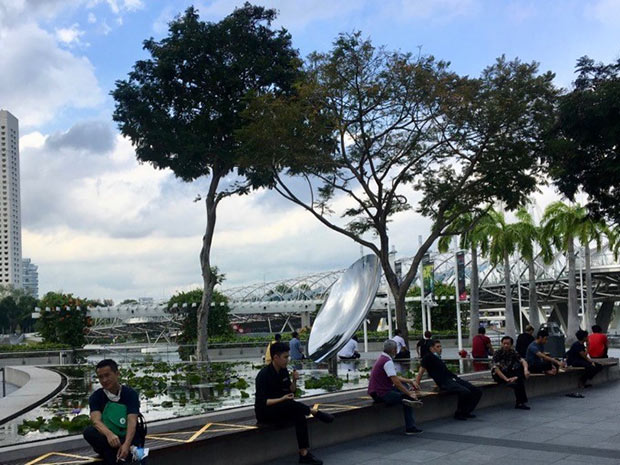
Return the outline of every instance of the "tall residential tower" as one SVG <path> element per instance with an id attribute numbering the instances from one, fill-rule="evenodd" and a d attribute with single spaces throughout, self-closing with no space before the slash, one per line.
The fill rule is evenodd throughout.
<path id="1" fill-rule="evenodd" d="M 0 285 L 11 285 L 16 288 L 22 288 L 22 266 L 20 184 L 19 149 L 19 131 L 17 118 L 7 111 L 0 109 L 0 157 L 1 161 L 0 198 Z"/>

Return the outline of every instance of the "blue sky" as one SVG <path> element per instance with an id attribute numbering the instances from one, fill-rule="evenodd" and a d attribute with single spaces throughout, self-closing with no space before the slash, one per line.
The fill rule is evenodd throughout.
<path id="1" fill-rule="evenodd" d="M 110 116 L 114 105 L 109 94 L 115 80 L 124 78 L 136 60 L 144 57 L 141 41 L 152 36 L 159 39 L 166 34 L 166 23 L 193 3 L 205 19 L 217 21 L 242 2 L 220 0 L 195 2 L 156 0 L 14 0 L 0 4 L 0 104 L 20 118 L 21 137 L 24 254 L 40 265 L 41 291 L 62 289 L 93 298 L 120 298 L 147 295 L 158 297 L 201 283 L 197 258 L 204 221 L 203 206 L 190 202 L 203 187 L 200 181 L 190 185 L 179 183 L 171 173 L 136 164 L 131 146 L 119 136 Z M 276 25 L 286 27 L 303 56 L 315 50 L 326 51 L 338 33 L 359 30 L 386 48 L 429 54 L 451 62 L 453 71 L 476 76 L 500 54 L 541 63 L 541 71 L 552 70 L 557 74 L 557 85 L 570 86 L 576 59 L 584 54 L 606 62 L 617 59 L 620 52 L 620 2 L 615 0 L 516 1 L 486 0 L 280 0 L 261 3 L 281 11 Z M 308 272 L 345 267 L 359 255 L 359 247 L 319 226 L 312 218 L 263 192 L 223 204 L 213 257 L 227 275 L 229 285 L 300 275 Z M 394 242 L 402 255 L 413 254 L 418 234 L 423 234 L 429 223 L 412 214 L 397 218 L 392 228 Z M 550 189 L 541 195 L 542 204 L 554 196 Z M 311 232 L 314 241 L 305 240 Z"/>

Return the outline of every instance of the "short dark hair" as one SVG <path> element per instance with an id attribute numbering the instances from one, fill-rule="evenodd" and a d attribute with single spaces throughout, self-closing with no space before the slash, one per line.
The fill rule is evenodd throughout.
<path id="1" fill-rule="evenodd" d="M 97 363 L 96 367 L 96 371 L 99 369 L 106 367 L 110 367 L 110 369 L 114 372 L 119 372 L 118 365 L 113 359 L 104 359 Z"/>
<path id="2" fill-rule="evenodd" d="M 514 342 L 513 338 L 510 336 L 506 335 L 501 338 L 501 342 L 502 342 L 507 339 L 510 340 L 511 344 L 515 343 Z"/>
<path id="3" fill-rule="evenodd" d="M 588 332 L 584 330 L 580 329 L 575 333 L 577 340 L 581 341 L 585 339 L 588 335 Z"/>
<path id="4" fill-rule="evenodd" d="M 431 331 L 425 331 L 424 336 L 425 337 L 429 339 L 433 336 L 432 335 Z"/>
<path id="5" fill-rule="evenodd" d="M 602 327 L 599 325 L 593 325 L 592 328 L 592 332 L 595 333 L 602 333 Z"/>
<path id="6" fill-rule="evenodd" d="M 281 339 L 281 335 L 278 333 L 274 335 L 275 342 L 276 341 L 280 341 Z"/>
<path id="7" fill-rule="evenodd" d="M 299 332 L 293 331 L 291 335 L 293 339 L 294 338 L 297 338 L 298 337 L 298 333 Z"/>
<path id="8" fill-rule="evenodd" d="M 441 341 L 439 339 L 436 339 L 432 340 L 431 346 L 434 346 L 438 344 L 441 344 Z"/>
<path id="9" fill-rule="evenodd" d="M 478 334 L 484 334 L 486 333 L 486 329 L 483 327 L 479 327 L 478 330 Z"/>
<path id="10" fill-rule="evenodd" d="M 394 335 L 399 335 L 403 332 L 399 329 L 397 329 L 394 331 Z"/>
<path id="11" fill-rule="evenodd" d="M 272 358 L 272 359 L 277 355 L 279 355 L 285 352 L 289 352 L 290 350 L 289 344 L 284 342 L 274 342 L 270 347 L 270 354 Z"/>
<path id="12" fill-rule="evenodd" d="M 540 338 L 548 337 L 549 335 L 548 331 L 546 329 L 542 329 L 540 330 L 539 330 L 536 337 L 537 339 Z"/>
<path id="13" fill-rule="evenodd" d="M 525 329 L 525 332 L 532 332 L 534 331 L 534 327 L 531 325 L 527 325 Z"/>

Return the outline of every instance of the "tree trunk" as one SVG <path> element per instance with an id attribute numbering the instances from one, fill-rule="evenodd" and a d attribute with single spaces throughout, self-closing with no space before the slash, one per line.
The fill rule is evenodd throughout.
<path id="1" fill-rule="evenodd" d="M 572 237 L 569 237 L 568 242 L 567 256 L 568 262 L 568 315 L 566 341 L 569 346 L 576 340 L 575 334 L 580 326 L 578 311 L 578 305 L 576 283 L 576 273 L 574 241 Z"/>
<path id="2" fill-rule="evenodd" d="M 534 327 L 536 333 L 540 326 L 540 321 L 538 309 L 538 303 L 537 298 L 536 285 L 535 262 L 533 258 L 528 260 L 529 300 L 529 317 L 530 325 Z"/>
<path id="3" fill-rule="evenodd" d="M 212 273 L 210 261 L 210 253 L 214 234 L 216 219 L 216 209 L 217 205 L 216 198 L 217 187 L 219 182 L 219 177 L 214 169 L 212 175 L 208 193 L 205 200 L 207 219 L 207 223 L 200 255 L 201 268 L 203 279 L 203 294 L 200 306 L 197 310 L 197 335 L 196 358 L 197 362 L 208 362 L 208 317 L 211 305 L 213 294 L 213 290 L 216 283 L 217 277 Z"/>
<path id="4" fill-rule="evenodd" d="M 586 329 L 590 328 L 591 326 L 595 324 L 595 313 L 593 297 L 592 272 L 591 271 L 591 253 L 590 249 L 589 244 L 584 244 L 585 254 L 585 263 L 586 285 L 586 312 L 585 323 L 584 325 Z"/>
<path id="5" fill-rule="evenodd" d="M 513 338 L 516 338 L 516 331 L 512 295 L 510 271 L 510 258 L 508 252 L 505 250 L 504 257 L 504 275 L 505 297 L 505 334 Z"/>
<path id="6" fill-rule="evenodd" d="M 477 333 L 480 324 L 479 317 L 479 274 L 477 258 L 477 249 L 476 245 L 471 245 L 471 252 L 472 256 L 471 261 L 471 271 L 470 284 L 471 288 L 470 303 L 470 312 L 469 343 L 471 346 L 474 337 Z"/>

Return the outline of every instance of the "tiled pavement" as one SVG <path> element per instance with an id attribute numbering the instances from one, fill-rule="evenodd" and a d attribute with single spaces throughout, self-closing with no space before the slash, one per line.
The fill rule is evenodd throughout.
<path id="1" fill-rule="evenodd" d="M 377 464 L 423 464 L 428 465 L 451 464 L 499 464 L 504 465 L 523 464 L 603 465 L 620 464 L 620 383 L 609 383 L 582 391 L 585 398 L 579 399 L 558 395 L 537 398 L 530 401 L 531 411 L 514 410 L 511 405 L 483 409 L 475 412 L 479 417 L 465 422 L 449 419 L 442 419 L 420 424 L 425 432 L 417 436 L 405 436 L 399 430 L 312 451 L 322 459 L 326 465 Z M 296 456 L 267 463 L 268 465 L 293 464 L 298 462 Z"/>

